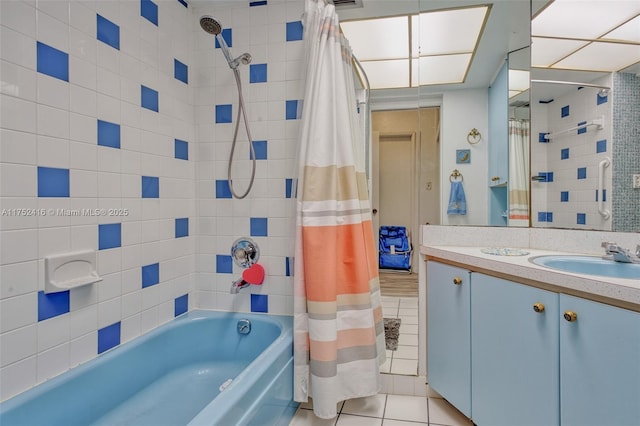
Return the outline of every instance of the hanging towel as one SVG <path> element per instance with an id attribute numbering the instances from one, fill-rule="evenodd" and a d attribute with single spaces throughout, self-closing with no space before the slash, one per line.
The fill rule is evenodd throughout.
<path id="1" fill-rule="evenodd" d="M 457 214 L 462 215 L 466 215 L 466 199 L 462 183 L 461 181 L 452 181 L 451 184 L 450 194 L 447 212 L 447 214 L 452 215 Z"/>

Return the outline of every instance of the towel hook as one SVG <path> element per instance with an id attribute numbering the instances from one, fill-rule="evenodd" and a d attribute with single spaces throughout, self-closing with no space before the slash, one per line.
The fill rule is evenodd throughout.
<path id="1" fill-rule="evenodd" d="M 472 145 L 474 145 L 480 142 L 482 138 L 482 137 L 479 131 L 475 128 L 474 128 L 468 133 L 467 138 L 467 142 Z"/>
<path id="2" fill-rule="evenodd" d="M 454 169 L 449 178 L 450 182 L 452 182 L 458 178 L 460 178 L 461 183 L 463 181 L 463 177 L 461 173 L 456 169 Z"/>

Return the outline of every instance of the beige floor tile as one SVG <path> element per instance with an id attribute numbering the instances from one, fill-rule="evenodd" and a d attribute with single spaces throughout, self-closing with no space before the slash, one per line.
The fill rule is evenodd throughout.
<path id="1" fill-rule="evenodd" d="M 393 359 L 405 359 L 418 360 L 418 346 L 409 346 L 399 345 L 396 351 L 393 351 Z"/>
<path id="2" fill-rule="evenodd" d="M 385 419 L 401 420 L 419 422 L 427 422 L 427 398 L 424 397 L 393 395 L 388 395 L 385 413 Z"/>
<path id="3" fill-rule="evenodd" d="M 416 334 L 404 334 L 400 333 L 398 339 L 398 343 L 399 345 L 410 346 L 418 346 L 418 335 Z"/>
<path id="4" fill-rule="evenodd" d="M 415 376 L 417 373 L 417 360 L 401 359 L 396 359 L 394 358 L 391 363 L 391 374 L 407 375 L 411 375 Z"/>
<path id="5" fill-rule="evenodd" d="M 429 406 L 429 421 L 431 425 L 462 426 L 472 426 L 473 424 L 471 420 L 470 420 L 444 399 L 436 398 L 429 398 L 428 404 Z"/>
<path id="6" fill-rule="evenodd" d="M 400 330 L 400 334 L 418 334 L 418 325 L 416 324 L 407 324 L 401 323 Z"/>
<path id="7" fill-rule="evenodd" d="M 387 394 L 378 394 L 368 397 L 352 399 L 345 401 L 341 413 L 374 417 L 381 418 L 383 417 Z"/>
<path id="8" fill-rule="evenodd" d="M 327 420 L 318 418 L 313 412 L 312 410 L 299 408 L 289 424 L 289 426 L 332 426 L 336 424 L 336 419 L 331 419 Z"/>
<path id="9" fill-rule="evenodd" d="M 382 426 L 382 418 L 376 418 L 360 416 L 345 414 L 341 414 L 336 422 L 336 426 Z"/>
<path id="10" fill-rule="evenodd" d="M 382 425 L 385 426 L 415 426 L 426 425 L 429 423 L 423 422 L 413 422 L 389 419 L 384 419 Z"/>

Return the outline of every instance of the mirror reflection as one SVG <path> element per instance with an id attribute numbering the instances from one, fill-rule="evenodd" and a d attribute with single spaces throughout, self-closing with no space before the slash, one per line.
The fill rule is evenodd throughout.
<path id="1" fill-rule="evenodd" d="M 532 226 L 640 232 L 640 191 L 633 188 L 633 175 L 639 173 L 640 153 L 637 142 L 637 128 L 640 121 L 640 45 L 640 6 L 635 2 L 622 1 L 602 2 L 576 2 L 557 0 L 553 2 L 533 2 L 531 70 L 531 103 L 532 133 L 537 142 L 532 144 Z"/>

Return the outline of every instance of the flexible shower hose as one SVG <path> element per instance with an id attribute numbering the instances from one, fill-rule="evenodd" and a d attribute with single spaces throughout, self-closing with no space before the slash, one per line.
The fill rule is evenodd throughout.
<path id="1" fill-rule="evenodd" d="M 228 172 L 227 176 L 230 190 L 233 196 L 238 199 L 243 199 L 249 194 L 254 182 L 256 167 L 256 157 L 248 121 L 245 108 L 244 100 L 242 92 L 242 87 L 239 72 L 237 68 L 233 69 L 233 70 L 238 90 L 239 106 L 230 154 L 228 164 Z M 243 118 L 250 147 L 250 151 L 252 160 L 252 170 L 249 185 L 246 191 L 241 195 L 236 194 L 233 186 L 232 173 L 232 168 L 233 160 L 237 139 L 241 116 Z"/>

